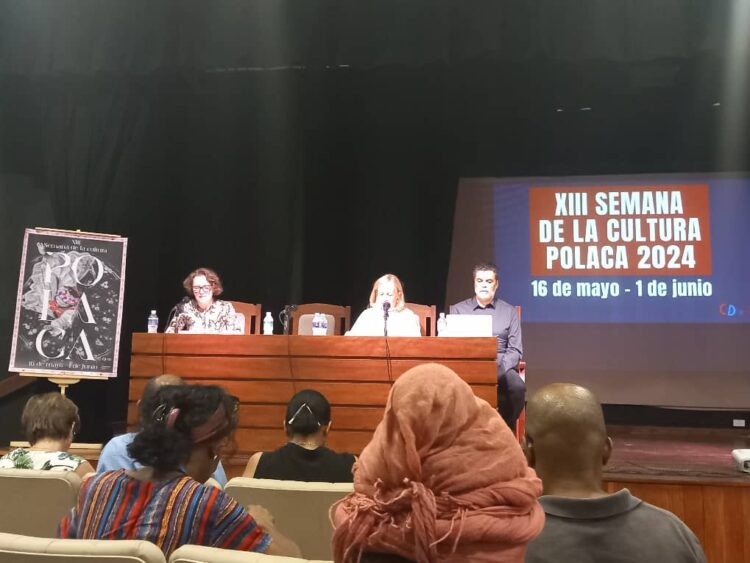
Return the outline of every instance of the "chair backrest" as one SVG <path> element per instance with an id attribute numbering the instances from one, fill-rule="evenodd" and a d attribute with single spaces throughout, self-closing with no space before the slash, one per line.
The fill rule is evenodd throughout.
<path id="1" fill-rule="evenodd" d="M 316 560 L 311 560 L 289 557 L 268 555 L 252 552 L 241 552 L 241 551 L 193 545 L 184 545 L 173 552 L 169 559 L 169 563 L 333 563 Z"/>
<path id="2" fill-rule="evenodd" d="M 245 325 L 244 334 L 261 334 L 262 324 L 262 318 L 261 316 L 262 308 L 260 304 L 254 304 L 236 301 L 229 302 L 232 304 L 236 312 L 244 315 Z"/>
<path id="3" fill-rule="evenodd" d="M 351 307 L 320 303 L 299 304 L 296 310 L 291 314 L 290 323 L 290 334 L 304 334 L 299 331 L 300 324 L 299 320 L 302 315 L 313 315 L 317 312 L 332 316 L 335 322 L 331 323 L 329 317 L 329 331 L 332 324 L 334 329 L 333 335 L 343 335 L 349 330 L 351 319 Z"/>
<path id="4" fill-rule="evenodd" d="M 303 557 L 328 560 L 332 559 L 331 543 L 333 530 L 330 523 L 329 512 L 331 505 L 353 491 L 353 483 L 331 483 L 287 481 L 238 477 L 230 480 L 224 490 L 243 505 L 258 504 L 268 509 L 274 517 L 279 529 L 300 547 Z"/>
<path id="5" fill-rule="evenodd" d="M 88 563 L 167 563 L 164 554 L 157 546 L 149 542 L 140 540 L 88 540 L 43 538 L 4 533 L 0 533 L 0 560 L 16 563 L 71 563 L 75 561 L 84 561 Z"/>
<path id="6" fill-rule="evenodd" d="M 437 309 L 435 305 L 427 305 L 405 302 L 405 307 L 411 310 L 419 317 L 421 330 L 423 336 L 437 336 Z"/>
<path id="7" fill-rule="evenodd" d="M 48 537 L 55 537 L 59 521 L 75 506 L 82 479 L 73 471 L 51 471 L 20 469 L 1 469 L 0 474 L 0 501 L 3 507 L 0 511 L 0 532 Z"/>
<path id="8" fill-rule="evenodd" d="M 519 442 L 522 442 L 525 432 L 525 405 L 516 422 L 515 434 Z M 526 381 L 526 362 L 522 360 L 518 363 L 517 370 L 519 375 L 524 382 Z M 517 304 L 516 309 L 518 318 L 520 323 L 521 315 L 521 306 Z"/>

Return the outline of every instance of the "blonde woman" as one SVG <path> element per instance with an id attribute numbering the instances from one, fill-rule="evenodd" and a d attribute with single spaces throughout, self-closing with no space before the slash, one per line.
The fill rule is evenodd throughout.
<path id="1" fill-rule="evenodd" d="M 405 298 L 402 285 L 398 277 L 392 274 L 387 274 L 380 277 L 374 282 L 369 301 L 369 307 L 362 312 L 347 335 L 354 336 L 383 336 L 387 330 L 387 336 L 402 336 L 419 337 L 421 333 L 419 317 L 412 311 L 405 307 Z"/>

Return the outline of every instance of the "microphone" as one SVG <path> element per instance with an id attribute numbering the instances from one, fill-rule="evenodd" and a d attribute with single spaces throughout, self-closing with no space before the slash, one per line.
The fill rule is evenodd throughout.
<path id="1" fill-rule="evenodd" d="M 283 328 L 283 335 L 289 335 L 289 315 L 293 312 L 297 310 L 298 306 L 294 304 L 285 305 L 282 310 L 279 314 L 279 319 L 282 324 Z"/>
<path id="2" fill-rule="evenodd" d="M 387 320 L 389 316 L 389 310 L 392 304 L 388 301 L 384 301 L 382 305 L 384 317 Z"/>
<path id="3" fill-rule="evenodd" d="M 167 320 L 166 328 L 168 328 L 171 322 L 175 316 L 177 316 L 178 312 L 181 313 L 184 307 L 190 300 L 189 296 L 185 296 L 171 309 L 168 315 Z M 179 327 L 175 326 L 175 333 L 178 333 L 178 328 Z"/>

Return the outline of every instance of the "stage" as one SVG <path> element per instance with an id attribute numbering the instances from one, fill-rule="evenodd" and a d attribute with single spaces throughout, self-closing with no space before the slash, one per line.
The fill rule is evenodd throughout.
<path id="1" fill-rule="evenodd" d="M 731 455 L 733 449 L 750 448 L 750 432 L 746 429 L 721 429 L 675 428 L 640 426 L 609 426 L 608 430 L 614 442 L 613 454 L 604 475 L 608 490 L 613 491 L 626 487 L 634 494 L 644 500 L 678 515 L 700 539 L 709 563 L 746 563 L 750 561 L 750 475 L 737 470 Z"/>

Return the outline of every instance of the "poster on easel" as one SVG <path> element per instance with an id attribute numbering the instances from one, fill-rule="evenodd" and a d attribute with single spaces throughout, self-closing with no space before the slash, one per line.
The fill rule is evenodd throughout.
<path id="1" fill-rule="evenodd" d="M 125 279 L 127 240 L 121 236 L 37 228 L 25 230 L 17 295 L 9 370 L 23 375 L 58 376 L 88 378 L 108 378 L 117 376 L 117 369 Z"/>

